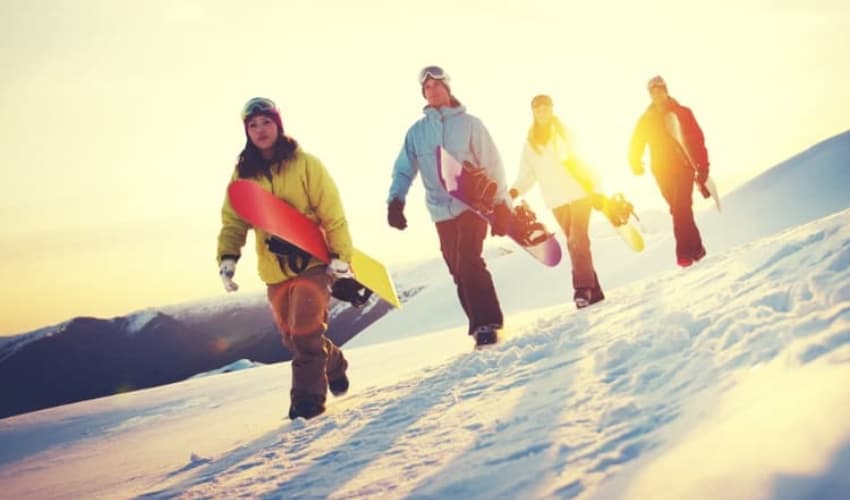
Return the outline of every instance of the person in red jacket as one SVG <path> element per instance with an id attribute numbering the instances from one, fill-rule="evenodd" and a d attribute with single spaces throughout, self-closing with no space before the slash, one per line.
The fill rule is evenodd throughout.
<path id="1" fill-rule="evenodd" d="M 645 147 L 649 145 L 651 169 L 662 194 L 670 208 L 676 245 L 677 264 L 686 267 L 703 258 L 706 253 L 699 231 L 695 223 L 692 207 L 692 196 L 694 184 L 704 186 L 709 174 L 709 162 L 703 134 L 691 110 L 681 105 L 669 95 L 666 83 L 659 75 L 649 79 L 648 89 L 652 102 L 638 120 L 631 138 L 629 150 L 629 162 L 634 175 L 641 175 L 645 172 L 642 160 Z M 677 133 L 682 134 L 677 140 Z"/>

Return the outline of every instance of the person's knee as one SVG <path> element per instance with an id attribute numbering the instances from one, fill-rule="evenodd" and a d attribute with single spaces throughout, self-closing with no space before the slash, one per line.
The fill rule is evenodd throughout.
<path id="1" fill-rule="evenodd" d="M 486 270 L 486 265 L 481 255 L 469 254 L 462 254 L 458 256 L 457 265 L 458 275 L 464 276 L 481 272 Z"/>
<path id="2" fill-rule="evenodd" d="M 590 243 L 589 236 L 586 231 L 573 230 L 571 236 L 567 240 L 567 244 L 568 248 L 572 251 L 582 251 L 589 248 Z"/>
<path id="3" fill-rule="evenodd" d="M 291 337 L 291 341 L 293 349 L 296 353 L 303 355 L 326 355 L 324 348 L 324 344 L 321 331 L 315 333 L 292 335 Z"/>
<path id="4" fill-rule="evenodd" d="M 289 313 L 288 329 L 293 337 L 308 336 L 317 332 L 322 333 L 325 328 L 326 311 L 328 302 L 328 292 L 317 285 L 306 283 L 294 290 Z"/>

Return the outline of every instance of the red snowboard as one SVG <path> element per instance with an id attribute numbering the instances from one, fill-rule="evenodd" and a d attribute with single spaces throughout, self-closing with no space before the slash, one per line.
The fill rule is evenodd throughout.
<path id="1" fill-rule="evenodd" d="M 252 225 L 278 237 L 305 251 L 325 263 L 331 262 L 324 233 L 319 225 L 309 219 L 296 209 L 255 182 L 240 179 L 232 182 L 228 188 L 228 195 L 232 206 L 239 216 Z M 383 264 L 354 248 L 351 265 L 356 281 L 395 307 L 401 307 L 391 277 Z"/>

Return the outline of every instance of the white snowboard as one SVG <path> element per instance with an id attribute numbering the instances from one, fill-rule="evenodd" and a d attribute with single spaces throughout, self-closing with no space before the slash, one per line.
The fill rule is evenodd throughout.
<path id="1" fill-rule="evenodd" d="M 668 112 L 665 117 L 665 124 L 668 132 L 677 142 L 684 157 L 691 167 L 696 170 L 695 163 L 690 151 L 685 143 L 678 116 L 674 113 Z M 719 193 L 716 184 L 713 179 L 709 176 L 706 181 L 704 187 L 695 182 L 700 191 L 707 190 L 709 196 L 714 200 L 717 211 L 721 213 L 721 203 Z"/>

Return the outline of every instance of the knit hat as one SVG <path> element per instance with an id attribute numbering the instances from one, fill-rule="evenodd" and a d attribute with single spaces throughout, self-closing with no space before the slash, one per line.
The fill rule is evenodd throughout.
<path id="1" fill-rule="evenodd" d="M 254 97 L 247 102 L 244 106 L 241 115 L 247 136 L 248 121 L 255 116 L 262 115 L 272 119 L 277 125 L 280 135 L 284 135 L 284 130 L 279 110 L 275 103 L 271 99 L 260 97 Z"/>
<path id="2" fill-rule="evenodd" d="M 666 91 L 667 87 L 666 83 L 660 75 L 656 75 L 649 80 L 647 84 L 647 90 L 651 91 L 655 87 L 663 87 Z"/>
<path id="3" fill-rule="evenodd" d="M 552 106 L 553 104 L 552 98 L 550 96 L 543 94 L 539 94 L 532 99 L 531 104 L 532 108 L 536 107 L 540 105 L 545 105 Z"/>

